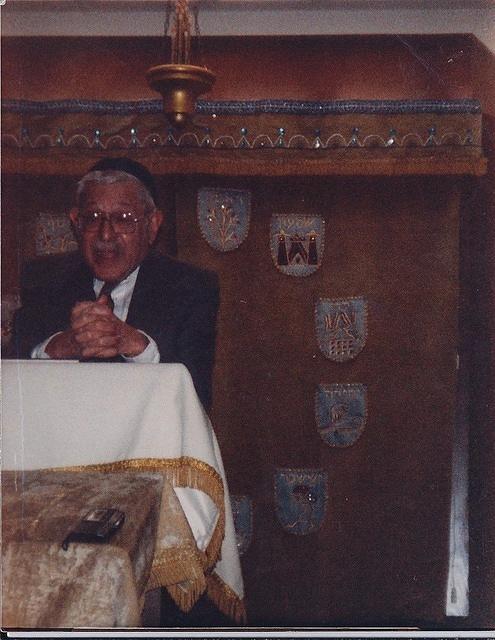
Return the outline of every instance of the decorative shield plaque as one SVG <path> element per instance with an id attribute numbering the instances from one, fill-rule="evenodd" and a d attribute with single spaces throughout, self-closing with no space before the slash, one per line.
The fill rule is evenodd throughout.
<path id="1" fill-rule="evenodd" d="M 366 387 L 361 384 L 320 384 L 317 389 L 315 407 L 317 428 L 321 437 L 328 445 L 336 447 L 346 447 L 355 443 L 362 433 L 365 427 L 367 416 L 367 398 Z"/>
<path id="2" fill-rule="evenodd" d="M 253 508 L 252 501 L 248 496 L 242 495 L 230 495 L 236 537 L 236 541 L 240 556 L 244 555 L 248 548 L 251 542 L 253 531 Z"/>
<path id="3" fill-rule="evenodd" d="M 315 272 L 320 266 L 322 261 L 324 248 L 324 219 L 320 216 L 294 215 L 273 215 L 271 220 L 270 239 L 271 252 L 275 267 L 287 275 L 296 276 L 308 276 Z"/>
<path id="4" fill-rule="evenodd" d="M 320 469 L 276 469 L 274 482 L 276 511 L 279 522 L 286 531 L 295 535 L 306 535 L 317 531 L 321 525 L 326 511 L 328 474 Z"/>
<path id="5" fill-rule="evenodd" d="M 223 189 L 203 188 L 198 191 L 198 220 L 202 235 L 208 244 L 219 251 L 226 252 L 236 249 L 245 239 L 248 233 L 250 217 L 251 197 L 250 191 L 245 190 Z"/>
<path id="6" fill-rule="evenodd" d="M 41 255 L 58 254 L 76 250 L 78 245 L 74 236 L 68 216 L 43 212 L 38 214 L 36 221 L 35 241 L 36 247 L 36 254 Z"/>
<path id="7" fill-rule="evenodd" d="M 366 342 L 367 334 L 367 304 L 363 297 L 355 297 L 344 299 L 321 299 L 317 302 L 315 310 L 316 330 L 319 348 L 326 357 L 334 361 L 341 362 L 355 358 L 363 348 Z"/>

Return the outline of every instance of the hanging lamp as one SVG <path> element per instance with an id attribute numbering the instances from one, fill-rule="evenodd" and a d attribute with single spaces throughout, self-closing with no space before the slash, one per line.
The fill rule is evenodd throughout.
<path id="1" fill-rule="evenodd" d="M 215 74 L 205 67 L 190 64 L 192 20 L 188 0 L 176 0 L 174 22 L 171 34 L 172 45 L 171 50 L 171 63 L 150 67 L 146 73 L 146 78 L 151 88 L 162 95 L 164 111 L 170 123 L 176 126 L 183 126 L 195 111 L 196 100 L 202 94 L 210 90 L 215 81 Z"/>

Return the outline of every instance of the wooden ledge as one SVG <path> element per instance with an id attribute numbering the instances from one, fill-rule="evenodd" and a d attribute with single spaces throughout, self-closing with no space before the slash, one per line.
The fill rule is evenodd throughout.
<path id="1" fill-rule="evenodd" d="M 129 156 L 144 163 L 156 175 L 191 175 L 198 174 L 213 175 L 267 177 L 296 176 L 341 176 L 460 175 L 483 176 L 487 170 L 487 160 L 483 157 L 480 149 L 443 148 L 439 149 L 341 149 L 320 151 L 267 149 L 244 151 L 237 151 L 198 149 L 153 149 L 115 152 L 111 155 Z M 50 148 L 43 150 L 26 151 L 5 148 L 2 155 L 2 172 L 6 174 L 57 175 L 80 176 L 99 158 L 110 154 L 91 150 Z"/>

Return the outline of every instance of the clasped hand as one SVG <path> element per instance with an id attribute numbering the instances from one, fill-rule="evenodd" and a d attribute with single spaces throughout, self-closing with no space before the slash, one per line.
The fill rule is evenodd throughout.
<path id="1" fill-rule="evenodd" d="M 143 352 L 148 343 L 146 336 L 133 327 L 117 318 L 107 304 L 108 299 L 105 295 L 94 302 L 85 301 L 76 303 L 71 313 L 70 329 L 55 336 L 47 345 L 46 352 L 52 358 L 110 358 L 120 355 L 134 357 Z"/>

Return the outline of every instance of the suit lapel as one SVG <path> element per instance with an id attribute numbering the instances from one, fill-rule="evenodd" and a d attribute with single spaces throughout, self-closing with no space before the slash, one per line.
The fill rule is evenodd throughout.
<path id="1" fill-rule="evenodd" d="M 70 324 L 71 310 L 76 303 L 81 301 L 94 300 L 93 279 L 90 271 L 78 256 L 70 256 L 70 260 L 65 260 L 61 265 L 57 281 L 52 290 L 49 290 L 42 303 L 46 306 L 46 328 L 48 335 L 56 331 L 65 330 Z"/>
<path id="2" fill-rule="evenodd" d="M 164 308 L 169 305 L 163 305 L 163 298 L 170 303 L 173 296 L 173 279 L 171 275 L 171 261 L 164 256 L 150 255 L 142 262 L 138 275 L 131 300 L 127 320 L 128 324 L 154 334 L 156 329 L 162 327 Z"/>
<path id="3" fill-rule="evenodd" d="M 68 294 L 70 298 L 71 308 L 76 302 L 96 300 L 93 285 L 93 277 L 89 269 L 84 263 L 80 263 L 69 277 L 66 285 Z"/>

